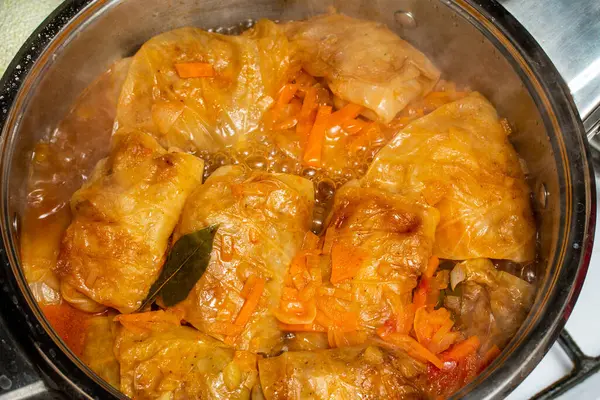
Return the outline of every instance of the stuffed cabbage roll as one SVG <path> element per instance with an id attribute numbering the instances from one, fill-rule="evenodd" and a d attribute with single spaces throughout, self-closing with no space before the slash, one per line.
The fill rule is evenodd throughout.
<path id="1" fill-rule="evenodd" d="M 363 185 L 381 188 L 391 192 L 418 196 L 440 211 L 440 222 L 436 231 L 434 254 L 440 258 L 461 260 L 481 257 L 511 260 L 521 262 L 532 260 L 535 253 L 535 228 L 529 197 L 530 191 L 525 181 L 518 157 L 512 146 L 493 106 L 478 93 L 473 93 L 460 100 L 442 106 L 428 115 L 414 121 L 397 133 L 393 140 L 380 151 L 363 179 Z"/>
<path id="2" fill-rule="evenodd" d="M 120 131 L 114 136 L 110 156 L 98 163 L 90 180 L 74 194 L 71 200 L 72 221 L 64 236 L 56 270 L 62 281 L 63 293 L 70 292 L 75 294 L 65 299 L 76 306 L 88 298 L 93 302 L 117 309 L 123 313 L 136 311 L 161 270 L 170 236 L 177 222 L 187 196 L 202 182 L 203 161 L 189 154 L 165 151 L 152 136 L 139 131 L 126 129 Z"/>
<path id="3" fill-rule="evenodd" d="M 20 240 L 21 250 L 21 265 L 36 301 L 41 304 L 59 304 L 61 300 L 59 279 L 53 271 L 57 261 L 62 237 L 70 221 L 69 201 L 74 192 L 87 180 L 96 163 L 107 155 L 120 91 L 129 67 L 130 59 L 124 59 L 116 62 L 85 89 L 77 99 L 73 107 L 47 139 L 42 141 L 35 146 L 29 167 L 28 186 Z"/>
<path id="4" fill-rule="evenodd" d="M 259 372 L 262 389 L 267 400 L 318 399 L 416 399 L 427 398 L 417 385 L 421 376 L 427 369 L 425 365 L 402 352 L 373 346 L 365 347 L 349 347 L 342 349 L 308 352 L 288 352 L 273 358 L 266 358 L 259 361 Z"/>
<path id="5" fill-rule="evenodd" d="M 207 151 L 212 152 L 233 144 L 248 132 L 256 128 L 264 112 L 272 105 L 277 92 L 292 72 L 291 47 L 279 26 L 269 20 L 259 22 L 253 29 L 241 36 L 226 36 L 194 28 L 183 28 L 157 35 L 144 44 L 135 55 L 121 94 L 117 116 L 117 126 L 134 127 L 150 133 L 166 148 L 174 146 L 187 151 Z"/>
<path id="6" fill-rule="evenodd" d="M 125 395 L 137 400 L 158 399 L 249 399 L 251 390 L 257 381 L 256 355 L 246 352 L 234 350 L 190 327 L 180 325 L 178 316 L 161 311 L 138 314 L 121 315 L 116 318 L 122 325 L 116 340 L 114 350 L 120 365 L 121 390 Z"/>
<path id="7" fill-rule="evenodd" d="M 81 359 L 84 362 L 96 373 L 111 385 L 118 389 L 120 386 L 120 373 L 119 364 L 113 351 L 113 348 L 117 333 L 118 325 L 114 320 L 115 314 L 110 312 L 108 315 L 94 316 L 89 319 L 87 323 L 84 344 Z"/>
<path id="8" fill-rule="evenodd" d="M 208 267 L 186 299 L 174 307 L 175 311 L 196 328 L 240 349 L 271 354 L 280 350 L 283 338 L 271 309 L 278 304 L 284 275 L 290 262 L 301 246 L 305 233 L 309 228 L 312 214 L 313 184 L 304 178 L 290 175 L 253 172 L 243 166 L 226 166 L 217 170 L 188 199 L 174 235 L 175 241 L 183 235 L 197 231 L 208 226 L 218 224 Z"/>
<path id="9" fill-rule="evenodd" d="M 285 30 L 292 43 L 298 46 L 300 59 L 303 67 L 311 75 L 325 78 L 332 92 L 344 102 L 349 102 L 363 106 L 371 112 L 368 116 L 385 123 L 389 122 L 412 100 L 424 95 L 432 89 L 439 78 L 440 73 L 430 61 L 419 51 L 403 40 L 385 26 L 379 23 L 351 18 L 340 14 L 330 14 L 314 17 L 305 21 L 293 22 L 285 24 Z"/>
<path id="10" fill-rule="evenodd" d="M 482 343 L 481 350 L 485 351 L 495 345 L 502 348 L 506 345 L 524 321 L 532 305 L 535 293 L 535 287 L 523 280 L 507 272 L 496 269 L 489 259 L 474 259 L 465 261 L 455 266 L 455 274 L 466 277 L 456 288 L 445 297 L 444 304 L 449 309 L 458 317 L 458 328 L 469 336 L 477 335 Z"/>
<path id="11" fill-rule="evenodd" d="M 341 188 L 336 195 L 332 217 L 324 239 L 322 260 L 314 260 L 319 250 L 308 250 L 291 265 L 284 295 L 276 316 L 291 331 L 303 330 L 302 324 L 316 324 L 315 331 L 323 328 L 329 333 L 329 346 L 336 347 L 362 343 L 390 319 L 395 320 L 404 314 L 406 308 L 412 301 L 412 291 L 416 287 L 418 278 L 426 268 L 432 253 L 434 235 L 439 216 L 436 209 L 397 195 L 371 188 L 361 188 L 356 180 Z M 298 303 L 306 309 L 300 316 Z M 319 268 L 325 266 L 325 273 L 320 273 Z"/>

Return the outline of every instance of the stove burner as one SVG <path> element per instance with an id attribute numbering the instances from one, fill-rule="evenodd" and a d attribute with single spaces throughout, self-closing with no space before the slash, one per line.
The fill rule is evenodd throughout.
<path id="1" fill-rule="evenodd" d="M 600 357 L 592 357 L 586 356 L 565 328 L 560 334 L 557 341 L 562 348 L 573 363 L 574 366 L 571 372 L 565 376 L 532 397 L 532 399 L 539 400 L 545 400 L 554 399 L 558 397 L 585 380 L 600 370 Z"/>

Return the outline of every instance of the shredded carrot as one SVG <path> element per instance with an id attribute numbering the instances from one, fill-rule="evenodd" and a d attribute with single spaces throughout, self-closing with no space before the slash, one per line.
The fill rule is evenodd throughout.
<path id="1" fill-rule="evenodd" d="M 358 119 L 354 118 L 356 119 L 351 119 L 341 124 L 341 128 L 347 133 L 350 135 L 354 135 L 358 133 L 368 125 L 368 123 L 362 120 Z"/>
<path id="2" fill-rule="evenodd" d="M 486 367 L 493 362 L 495 358 L 496 358 L 500 355 L 501 351 L 496 345 L 493 345 L 485 354 L 482 359 L 481 364 L 481 365 L 484 369 Z"/>
<path id="3" fill-rule="evenodd" d="M 443 369 L 443 362 L 434 354 L 411 337 L 405 334 L 395 333 L 390 333 L 382 336 L 383 340 L 397 346 L 407 352 L 412 357 L 430 362 L 439 369 Z"/>
<path id="4" fill-rule="evenodd" d="M 319 106 L 315 122 L 310 132 L 304 153 L 303 160 L 306 165 L 317 167 L 321 167 L 322 150 L 325 138 L 328 117 L 331 114 L 332 106 Z"/>
<path id="5" fill-rule="evenodd" d="M 334 284 L 344 280 L 353 278 L 359 271 L 366 256 L 364 250 L 337 240 L 332 246 L 331 257 L 331 263 L 332 269 L 330 281 Z"/>
<path id="6" fill-rule="evenodd" d="M 429 279 L 433 277 L 439 265 L 439 258 L 435 255 L 430 258 L 426 269 L 423 275 L 427 278 Z"/>
<path id="7" fill-rule="evenodd" d="M 280 129 L 295 122 L 289 120 L 289 118 L 279 124 L 275 124 L 283 118 L 282 114 L 287 105 L 291 102 L 298 89 L 298 85 L 289 83 L 281 88 L 277 99 L 274 105 L 265 116 L 264 120 L 268 127 L 272 127 L 275 129 Z M 291 117 L 295 117 L 294 113 L 292 113 Z M 294 126 L 292 125 L 288 127 Z"/>
<path id="8" fill-rule="evenodd" d="M 428 287 L 429 285 L 427 279 L 422 278 L 420 282 L 413 295 L 413 302 L 417 309 L 423 307 L 427 304 L 427 299 Z"/>
<path id="9" fill-rule="evenodd" d="M 282 108 L 289 103 L 293 98 L 298 89 L 298 85 L 289 83 L 283 86 L 280 92 L 276 103 L 276 107 Z"/>
<path id="10" fill-rule="evenodd" d="M 417 308 L 419 308 L 428 305 L 429 296 L 428 295 L 431 289 L 431 280 L 437 269 L 439 265 L 439 260 L 437 256 L 432 256 L 429 260 L 427 267 L 422 275 L 418 286 L 414 292 L 413 297 L 413 302 Z"/>
<path id="11" fill-rule="evenodd" d="M 240 293 L 240 295 L 243 299 L 247 298 L 255 284 L 258 278 L 256 275 L 251 275 L 246 281 Z"/>
<path id="12" fill-rule="evenodd" d="M 366 148 L 382 140 L 382 134 L 381 130 L 379 126 L 376 122 L 369 122 L 362 130 L 361 128 L 360 134 L 355 135 L 352 140 L 349 144 L 349 150 L 353 152 L 357 152 Z"/>
<path id="13" fill-rule="evenodd" d="M 473 336 L 461 342 L 456 344 L 446 352 L 444 353 L 444 357 L 452 360 L 459 361 L 464 359 L 471 354 L 478 350 L 480 346 L 480 341 L 477 336 Z"/>
<path id="14" fill-rule="evenodd" d="M 190 62 L 188 63 L 177 63 L 174 65 L 178 75 L 181 78 L 209 77 L 214 76 L 215 72 L 213 67 L 210 63 L 196 62 Z"/>
<path id="15" fill-rule="evenodd" d="M 326 328 L 320 325 L 315 323 L 309 324 L 286 324 L 278 321 L 279 330 L 286 332 L 326 332 L 327 330 Z"/>
<path id="16" fill-rule="evenodd" d="M 310 231 L 306 232 L 303 240 L 302 249 L 305 250 L 312 250 L 317 249 L 319 241 L 319 237 Z"/>
<path id="17" fill-rule="evenodd" d="M 328 120 L 328 126 L 331 127 L 338 126 L 342 126 L 345 122 L 353 120 L 359 115 L 363 108 L 362 106 L 351 103 L 349 103 L 337 111 L 333 112 L 330 116 Z"/>
<path id="18" fill-rule="evenodd" d="M 261 278 L 257 278 L 248 294 L 244 303 L 241 309 L 234 322 L 235 325 L 240 326 L 245 326 L 258 304 L 260 298 L 264 290 L 265 284 L 265 280 Z"/>
<path id="19" fill-rule="evenodd" d="M 303 148 L 307 141 L 314 121 L 314 117 L 315 111 L 318 107 L 317 100 L 317 92 L 315 87 L 310 87 L 306 92 L 300 113 L 298 122 L 296 127 L 296 131 L 301 138 Z"/>

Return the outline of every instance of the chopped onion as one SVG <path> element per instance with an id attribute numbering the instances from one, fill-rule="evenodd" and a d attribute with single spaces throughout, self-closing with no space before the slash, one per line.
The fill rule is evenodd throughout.
<path id="1" fill-rule="evenodd" d="M 462 264 L 459 264 L 455 266 L 451 272 L 450 277 L 450 282 L 452 290 L 454 290 L 456 286 L 460 283 L 465 280 L 466 276 L 465 272 L 461 265 Z"/>

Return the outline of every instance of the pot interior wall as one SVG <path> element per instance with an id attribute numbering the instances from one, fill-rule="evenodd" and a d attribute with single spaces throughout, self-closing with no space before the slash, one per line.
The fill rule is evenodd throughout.
<path id="1" fill-rule="evenodd" d="M 542 288 L 555 271 L 545 266 L 555 264 L 555 254 L 560 242 L 561 205 L 564 201 L 560 177 L 564 162 L 553 153 L 548 126 L 544 119 L 548 112 L 540 106 L 527 73 L 494 34 L 482 31 L 481 17 L 470 13 L 469 6 L 460 1 L 450 4 L 441 0 L 318 1 L 280 0 L 199 1 L 195 0 L 164 1 L 128 0 L 124 1 L 99 1 L 88 6 L 55 40 L 31 71 L 17 101 L 16 117 L 3 134 L 7 143 L 4 165 L 10 168 L 8 185 L 9 213 L 18 217 L 22 211 L 30 155 L 34 144 L 53 130 L 79 93 L 114 61 L 133 54 L 145 40 L 161 32 L 187 25 L 211 28 L 232 26 L 249 19 L 268 18 L 278 20 L 300 19 L 327 11 L 331 7 L 352 16 L 381 21 L 428 55 L 443 72 L 443 77 L 464 84 L 483 93 L 512 124 L 514 129 L 511 140 L 529 167 L 533 194 L 540 193 L 544 186 L 548 193 L 545 209 L 539 206 L 539 202 L 534 200 L 539 224 L 540 239 L 538 280 Z M 411 11 L 417 27 L 404 27 L 396 21 L 397 12 Z M 18 241 L 18 233 L 14 231 L 13 239 Z"/>

